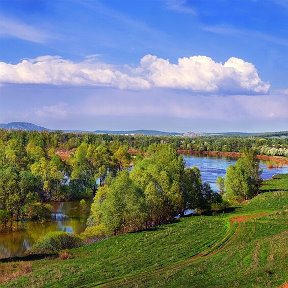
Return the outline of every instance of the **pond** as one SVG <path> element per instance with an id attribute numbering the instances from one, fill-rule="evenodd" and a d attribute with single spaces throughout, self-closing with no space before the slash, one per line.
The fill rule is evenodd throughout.
<path id="1" fill-rule="evenodd" d="M 49 232 L 56 231 L 64 231 L 79 234 L 85 230 L 87 217 L 89 216 L 90 207 L 91 203 L 87 201 L 85 206 L 81 205 L 77 200 L 72 202 L 57 202 L 51 203 L 53 207 L 53 212 L 51 216 L 51 221 L 47 221 L 42 223 L 33 221 L 17 222 L 15 223 L 17 230 L 9 233 L 0 233 L 0 259 L 15 256 L 22 256 L 24 252 L 32 246 L 35 241 Z"/>
<path id="2" fill-rule="evenodd" d="M 4 233 L 0 233 L 0 258 L 5 258 L 15 256 L 21 256 L 37 240 L 42 236 L 51 231 L 65 231 L 78 234 L 84 231 L 88 215 L 89 217 L 90 204 L 92 203 L 87 202 L 86 207 L 81 206 L 78 201 L 74 202 L 62 202 L 52 203 L 53 207 L 53 213 L 51 216 L 51 221 L 42 223 L 29 221 L 15 223 L 20 229 L 14 232 Z M 202 180 L 209 183 L 214 191 L 217 191 L 216 180 L 218 176 L 225 176 L 228 166 L 235 164 L 236 160 L 227 158 L 206 157 L 200 156 L 183 156 L 187 167 L 191 167 L 196 166 L 201 170 Z M 264 163 L 260 163 L 263 170 L 262 175 L 263 179 L 270 179 L 274 174 L 288 173 L 288 166 L 284 166 L 280 168 L 276 168 L 268 169 Z"/>

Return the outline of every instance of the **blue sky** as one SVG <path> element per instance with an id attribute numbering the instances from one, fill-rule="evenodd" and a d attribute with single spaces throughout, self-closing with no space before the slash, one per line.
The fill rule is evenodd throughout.
<path id="1" fill-rule="evenodd" d="M 0 122 L 26 121 L 57 129 L 159 129 L 169 131 L 268 131 L 287 130 L 288 118 L 288 85 L 287 81 L 288 61 L 288 1 L 283 0 L 110 0 L 0 0 Z"/>

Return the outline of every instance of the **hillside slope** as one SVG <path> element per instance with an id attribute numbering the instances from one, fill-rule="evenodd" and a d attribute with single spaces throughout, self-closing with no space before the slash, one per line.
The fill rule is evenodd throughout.
<path id="1" fill-rule="evenodd" d="M 263 193 L 251 200 L 247 205 L 237 208 L 235 212 L 227 214 L 214 216 L 199 216 L 184 218 L 177 223 L 162 226 L 155 230 L 128 234 L 115 237 L 96 243 L 72 250 L 73 259 L 62 260 L 56 259 L 37 260 L 32 263 L 32 272 L 28 271 L 26 275 L 6 283 L 0 287 L 93 287 L 97 286 L 104 287 L 243 287 L 279 287 L 288 281 L 288 253 L 287 249 L 288 237 L 287 227 L 288 223 L 288 175 L 281 175 L 274 179 L 266 182 L 262 187 Z M 3 271 L 8 263 L 1 263 L 0 267 Z"/>

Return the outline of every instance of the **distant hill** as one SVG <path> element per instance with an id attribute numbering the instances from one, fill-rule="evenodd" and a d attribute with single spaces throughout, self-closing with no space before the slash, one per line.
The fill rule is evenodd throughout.
<path id="1" fill-rule="evenodd" d="M 120 130 L 116 131 L 108 130 L 97 130 L 93 131 L 77 130 L 62 130 L 63 132 L 68 133 L 92 133 L 99 134 L 122 135 L 136 135 L 159 136 L 184 136 L 189 137 L 208 136 L 231 137 L 279 137 L 288 138 L 288 131 L 270 132 L 251 133 L 247 132 L 230 132 L 208 133 L 200 133 L 188 132 L 184 133 L 174 132 L 167 132 L 155 130 L 148 130 L 142 129 L 140 130 Z M 56 131 L 56 129 L 50 129 L 30 123 L 24 122 L 12 122 L 5 124 L 0 124 L 0 129 L 12 130 L 35 131 Z"/>
<path id="2" fill-rule="evenodd" d="M 100 134 L 121 135 L 141 135 L 162 136 L 179 136 L 183 135 L 182 133 L 172 132 L 167 132 L 152 130 L 138 130 L 124 131 L 126 130 L 121 131 L 101 130 L 92 131 L 78 130 L 62 130 L 63 132 L 72 133 L 91 133 Z M 0 129 L 13 130 L 34 131 L 55 131 L 55 130 L 36 125 L 32 123 L 22 122 L 9 122 L 11 123 L 4 124 L 0 124 Z"/>
<path id="3" fill-rule="evenodd" d="M 11 123 L 4 124 L 0 124 L 0 129 L 13 130 L 34 131 L 49 131 L 49 129 L 36 125 L 31 123 L 23 122 L 9 122 Z"/>
<path id="4" fill-rule="evenodd" d="M 153 130 L 132 130 L 124 131 L 126 130 L 120 131 L 101 130 L 97 130 L 93 132 L 97 134 L 102 134 L 121 135 L 141 135 L 160 136 L 182 136 L 183 134 L 184 133 L 172 132 L 168 132 Z"/>

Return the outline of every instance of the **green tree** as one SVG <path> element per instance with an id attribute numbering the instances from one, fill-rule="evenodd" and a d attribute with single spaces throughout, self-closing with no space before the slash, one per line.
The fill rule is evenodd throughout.
<path id="1" fill-rule="evenodd" d="M 1 230 L 1 229 L 5 229 L 7 226 L 7 224 L 10 219 L 10 217 L 8 211 L 1 209 L 0 210 L 0 232 Z"/>
<path id="2" fill-rule="evenodd" d="M 182 215 L 186 209 L 193 209 L 198 208 L 201 206 L 202 198 L 202 183 L 200 171 L 197 167 L 194 167 L 190 168 L 186 168 L 184 171 L 182 180 L 182 184 L 183 202 L 184 200 L 183 206 Z"/>
<path id="3" fill-rule="evenodd" d="M 244 151 L 240 159 L 238 159 L 235 165 L 228 167 L 225 179 L 225 197 L 230 200 L 243 201 L 251 198 L 258 194 L 261 181 L 261 171 L 259 167 L 259 162 L 254 151 Z"/>
<path id="4" fill-rule="evenodd" d="M 33 142 L 29 142 L 27 146 L 26 145 L 26 149 L 28 157 L 29 158 L 33 161 L 38 161 L 43 157 L 45 157 L 45 154 L 44 149 L 40 146 L 35 145 Z"/>
<path id="5" fill-rule="evenodd" d="M 146 219 L 146 210 L 143 192 L 137 187 L 129 177 L 129 173 L 126 171 L 121 171 L 112 181 L 110 186 L 106 185 L 100 188 L 93 202 L 91 212 L 92 210 L 93 225 L 104 225 L 109 233 L 116 234 L 122 232 L 136 231 L 144 228 L 144 226 Z"/>
<path id="6" fill-rule="evenodd" d="M 184 165 L 183 158 L 177 154 L 174 148 L 169 145 L 151 145 L 148 150 L 147 157 L 137 163 L 131 173 L 131 177 L 140 188 L 144 191 L 149 217 L 149 225 L 152 226 L 172 221 L 176 215 L 180 213 L 183 207 L 183 197 L 181 187 L 181 181 L 184 169 Z"/>
<path id="7" fill-rule="evenodd" d="M 43 197 L 46 200 L 59 200 L 59 194 L 61 190 L 61 186 L 64 176 L 64 174 L 61 159 L 56 155 L 50 160 L 43 157 L 37 162 L 31 165 L 31 171 L 33 175 L 40 178 L 42 183 Z"/>
<path id="8" fill-rule="evenodd" d="M 80 187 L 78 187 L 79 191 L 84 190 L 92 185 L 91 180 L 93 182 L 94 177 L 92 168 L 88 160 L 87 154 L 88 152 L 88 144 L 86 143 L 81 143 L 81 144 L 76 150 L 73 156 L 70 161 L 72 167 L 71 180 L 76 182 L 75 183 Z"/>
<path id="9" fill-rule="evenodd" d="M 114 152 L 113 156 L 115 164 L 117 171 L 121 171 L 122 170 L 129 167 L 131 162 L 131 157 L 129 153 L 128 152 L 128 146 L 120 145 L 118 149 Z"/>
<path id="10" fill-rule="evenodd" d="M 19 201 L 20 196 L 19 198 L 18 189 L 19 189 L 18 182 L 18 175 L 16 169 L 12 167 L 8 167 L 0 169 L 0 208 L 8 212 L 10 218 L 12 218 L 17 210 Z"/>
<path id="11" fill-rule="evenodd" d="M 223 177 L 219 176 L 218 178 L 217 176 L 216 183 L 219 190 L 220 195 L 223 195 L 225 191 L 225 179 Z"/>

